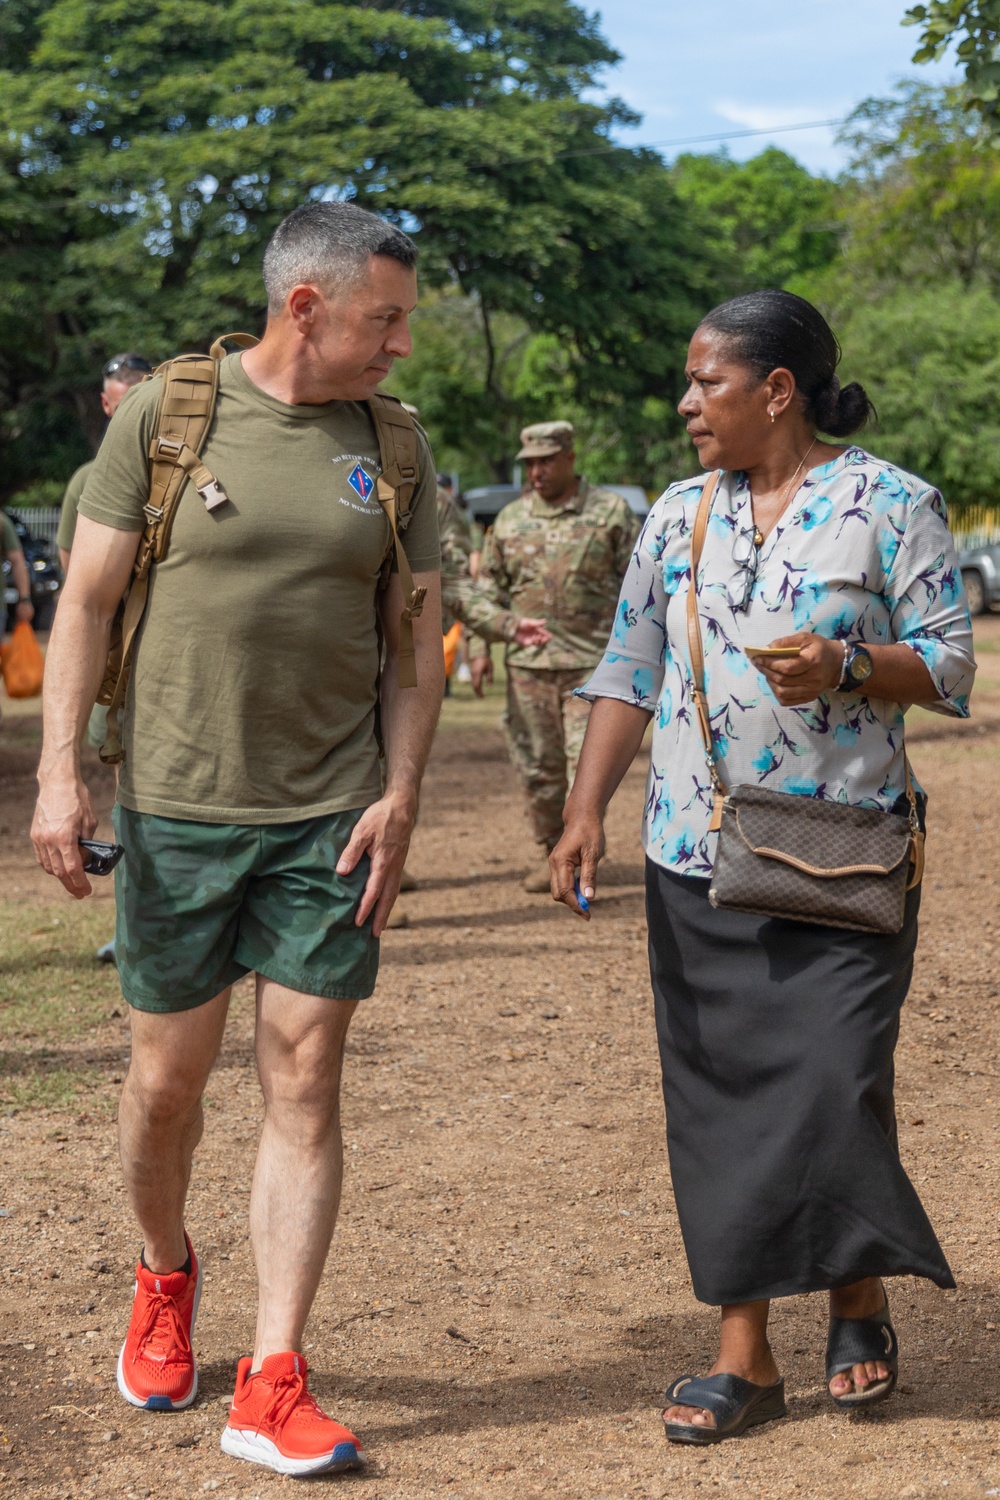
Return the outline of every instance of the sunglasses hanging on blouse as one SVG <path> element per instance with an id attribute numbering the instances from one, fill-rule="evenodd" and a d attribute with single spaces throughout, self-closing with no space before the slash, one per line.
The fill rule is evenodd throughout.
<path id="1" fill-rule="evenodd" d="M 758 574 L 760 549 L 765 538 L 755 525 L 740 529 L 734 537 L 732 556 L 738 568 L 727 585 L 727 597 L 730 607 L 735 611 L 746 611 L 749 607 Z"/>

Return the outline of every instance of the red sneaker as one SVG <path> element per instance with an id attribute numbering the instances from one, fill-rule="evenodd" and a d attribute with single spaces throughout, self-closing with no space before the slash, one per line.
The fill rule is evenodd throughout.
<path id="1" fill-rule="evenodd" d="M 118 1391 L 131 1405 L 155 1411 L 178 1411 L 193 1403 L 199 1385 L 190 1341 L 201 1291 L 200 1267 L 190 1242 L 185 1235 L 192 1271 L 160 1274 L 137 1265 L 134 1302 L 128 1332 L 119 1357 L 117 1372 Z"/>
<path id="2" fill-rule="evenodd" d="M 366 1459 L 357 1437 L 324 1414 L 307 1388 L 307 1364 L 304 1357 L 294 1352 L 282 1352 L 266 1357 L 258 1374 L 250 1374 L 252 1361 L 247 1357 L 239 1361 L 235 1393 L 230 1409 L 228 1423 L 221 1437 L 221 1447 L 227 1454 L 266 1466 L 279 1473 L 299 1476 L 361 1468 Z"/>

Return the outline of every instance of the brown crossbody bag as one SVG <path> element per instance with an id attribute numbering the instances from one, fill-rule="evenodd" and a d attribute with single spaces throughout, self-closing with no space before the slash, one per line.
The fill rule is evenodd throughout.
<path id="1" fill-rule="evenodd" d="M 716 749 L 705 690 L 704 654 L 697 596 L 697 573 L 719 475 L 716 471 L 704 485 L 691 542 L 691 578 L 687 599 L 687 632 L 695 704 L 714 796 L 710 830 L 720 833 L 709 893 L 711 905 L 765 916 L 883 934 L 898 933 L 903 925 L 906 895 L 922 878 L 924 841 L 908 759 L 904 764 L 909 816 L 745 785 L 727 789 Z"/>

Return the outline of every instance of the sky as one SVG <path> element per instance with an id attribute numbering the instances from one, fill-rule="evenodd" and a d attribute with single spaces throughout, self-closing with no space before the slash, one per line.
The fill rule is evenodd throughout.
<path id="1" fill-rule="evenodd" d="M 847 161 L 831 127 L 771 134 L 777 126 L 840 119 L 865 97 L 887 95 L 903 75 L 945 83 L 959 77 L 954 63 L 912 65 L 920 30 L 899 24 L 911 0 L 596 0 L 582 0 L 585 10 L 600 14 L 602 32 L 624 59 L 603 77 L 607 93 L 619 96 L 644 117 L 641 127 L 618 134 L 624 144 L 648 144 L 739 130 L 762 129 L 769 133 L 725 143 L 733 158 L 744 159 L 775 143 L 815 172 L 837 173 Z M 719 144 L 708 142 L 682 149 L 715 151 Z M 677 146 L 662 146 L 668 160 L 678 153 Z"/>

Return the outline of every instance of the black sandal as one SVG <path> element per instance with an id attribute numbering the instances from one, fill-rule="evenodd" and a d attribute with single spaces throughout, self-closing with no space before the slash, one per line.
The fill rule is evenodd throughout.
<path id="1" fill-rule="evenodd" d="M 675 1381 L 666 1394 L 665 1406 L 681 1405 L 711 1412 L 715 1419 L 714 1427 L 663 1420 L 667 1441 L 697 1445 L 711 1445 L 742 1434 L 751 1427 L 786 1415 L 783 1378 L 768 1386 L 756 1385 L 733 1374 L 722 1373 L 703 1378 L 684 1376 Z"/>
<path id="2" fill-rule="evenodd" d="M 850 1410 L 865 1405 L 874 1405 L 887 1400 L 896 1386 L 898 1371 L 898 1341 L 889 1316 L 888 1301 L 881 1311 L 866 1318 L 854 1319 L 830 1318 L 826 1357 L 826 1371 L 827 1387 L 834 1376 L 848 1371 L 860 1363 L 878 1362 L 889 1366 L 889 1375 L 884 1379 L 873 1382 L 862 1390 L 839 1396 L 829 1393 L 835 1406 Z"/>

